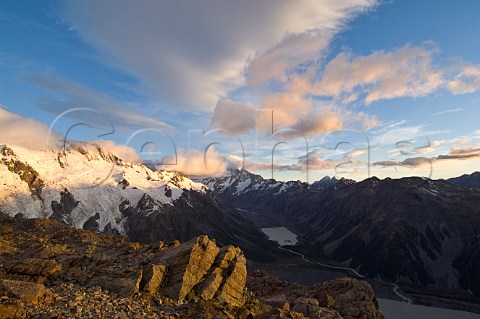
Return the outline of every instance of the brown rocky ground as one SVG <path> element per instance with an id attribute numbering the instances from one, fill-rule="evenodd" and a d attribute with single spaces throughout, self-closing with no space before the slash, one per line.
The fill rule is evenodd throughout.
<path id="1" fill-rule="evenodd" d="M 297 284 L 291 284 L 285 281 L 281 281 L 277 277 L 269 276 L 265 271 L 257 270 L 248 276 L 247 282 L 247 286 L 261 302 L 268 304 L 283 310 L 291 310 L 315 318 L 322 314 L 321 318 L 342 318 L 346 319 L 361 318 L 384 318 L 378 309 L 378 303 L 374 295 L 374 292 L 369 283 L 351 278 L 343 278 L 322 282 L 308 287 Z"/>
<path id="2" fill-rule="evenodd" d="M 365 282 L 347 278 L 325 282 L 310 287 L 288 284 L 259 271 L 247 275 L 245 257 L 240 249 L 232 246 L 218 247 L 214 241 L 206 236 L 199 236 L 183 244 L 178 242 L 145 244 L 133 243 L 124 238 L 75 229 L 51 220 L 17 220 L 1 215 L 0 220 L 0 318 L 238 318 L 383 318 L 370 285 Z"/>

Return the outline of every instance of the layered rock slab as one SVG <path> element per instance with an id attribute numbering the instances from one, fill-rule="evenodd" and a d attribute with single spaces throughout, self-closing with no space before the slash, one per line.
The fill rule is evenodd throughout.
<path id="1" fill-rule="evenodd" d="M 157 294 L 180 301 L 198 298 L 205 300 L 215 299 L 221 303 L 236 307 L 243 305 L 246 279 L 246 260 L 240 248 L 231 246 L 219 248 L 214 240 L 205 235 L 197 237 L 183 244 L 176 241 L 169 244 L 160 243 L 146 244 L 132 243 L 122 237 L 101 235 L 86 231 L 73 229 L 52 220 L 25 220 L 19 221 L 3 216 L 0 237 L 3 246 L 8 247 L 0 252 L 0 278 L 49 284 L 68 282 L 92 287 L 97 286 L 122 296 L 130 296 L 140 293 Z M 61 251 L 54 248 L 62 246 Z"/>

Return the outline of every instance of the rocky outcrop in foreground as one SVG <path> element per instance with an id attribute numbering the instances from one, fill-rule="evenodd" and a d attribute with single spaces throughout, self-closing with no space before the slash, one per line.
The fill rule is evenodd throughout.
<path id="1" fill-rule="evenodd" d="M 335 281 L 311 288 L 293 286 L 283 291 L 285 298 L 281 301 L 277 289 L 281 286 L 265 274 L 255 273 L 248 279 L 250 292 L 246 287 L 247 277 L 246 260 L 241 250 L 232 246 L 218 247 L 215 241 L 205 236 L 199 236 L 183 244 L 176 241 L 169 243 L 158 242 L 150 244 L 133 243 L 122 237 L 103 235 L 87 231 L 74 229 L 52 220 L 18 220 L 1 216 L 0 221 L 0 318 L 343 318 L 382 318 L 373 311 L 378 309 L 370 286 L 366 283 L 348 279 Z M 273 283 L 275 288 L 265 288 L 265 283 Z"/>

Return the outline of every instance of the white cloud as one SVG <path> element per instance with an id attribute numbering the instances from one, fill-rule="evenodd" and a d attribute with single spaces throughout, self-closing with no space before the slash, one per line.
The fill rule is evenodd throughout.
<path id="1" fill-rule="evenodd" d="M 26 118 L 6 110 L 4 106 L 0 105 L 0 125 L 1 129 L 0 138 L 0 144 L 12 145 L 24 147 L 30 149 L 38 150 L 53 147 L 57 141 L 61 139 L 60 135 L 53 133 L 50 140 L 48 139 L 49 127 L 42 123 L 32 119 Z"/>
<path id="2" fill-rule="evenodd" d="M 375 6 L 376 0 L 348 0 L 344 1 L 326 0 L 307 0 L 300 2 L 284 0 L 248 1 L 189 1 L 185 2 L 171 1 L 140 1 L 114 0 L 98 1 L 66 2 L 61 14 L 87 42 L 98 48 L 109 63 L 132 74 L 162 100 L 178 107 L 212 110 L 218 98 L 225 97 L 229 91 L 244 82 L 242 70 L 248 57 L 255 56 L 251 69 L 265 70 L 259 64 L 263 52 L 276 57 L 272 66 L 280 65 L 277 75 L 281 74 L 281 67 L 287 58 L 287 66 L 302 62 L 296 58 L 296 53 L 302 59 L 311 58 L 314 51 L 304 50 L 300 41 L 295 45 L 293 54 L 288 54 L 291 44 L 307 30 L 321 30 L 331 35 L 342 28 L 353 16 Z M 323 40 L 317 43 L 316 37 L 307 37 L 312 48 L 324 48 Z"/>
<path id="3" fill-rule="evenodd" d="M 261 162 L 249 160 L 244 161 L 241 157 L 232 155 L 227 155 L 225 158 L 228 164 L 228 168 L 231 169 L 239 169 L 243 167 L 245 169 L 252 172 L 261 171 L 266 171 L 271 170 L 271 163 L 265 162 Z"/>
<path id="4" fill-rule="evenodd" d="M 374 116 L 358 111 L 357 106 L 400 97 L 423 97 L 440 90 L 461 94 L 476 91 L 480 86 L 480 67 L 472 65 L 441 67 L 435 64 L 436 47 L 430 43 L 410 45 L 358 55 L 347 50 L 330 59 L 332 40 L 353 17 L 374 7 L 378 1 L 368 0 L 306 0 L 301 2 L 284 0 L 217 2 L 213 0 L 180 2 L 111 0 L 101 1 L 66 2 L 63 16 L 86 42 L 100 50 L 103 59 L 111 65 L 135 76 L 146 95 L 153 95 L 162 109 L 166 108 L 213 112 L 209 127 L 223 129 L 234 135 L 253 131 L 267 133 L 284 128 L 291 129 L 310 138 L 337 130 L 349 128 L 365 131 L 379 125 L 380 120 Z M 409 152 L 411 160 L 404 163 L 411 166 L 420 165 L 424 155 L 434 152 L 438 145 L 429 144 L 427 136 L 439 133 L 422 127 L 405 127 L 397 123 L 396 127 L 386 127 L 380 132 L 373 132 L 371 142 L 374 147 L 390 146 L 395 156 Z M 205 167 L 203 152 L 185 151 L 179 155 L 178 170 L 189 175 L 217 174 L 238 165 L 238 161 L 211 151 L 209 169 Z M 109 109 L 111 101 L 85 90 L 76 88 L 68 94 L 74 104 L 95 102 L 104 109 Z M 136 121 L 139 125 L 154 124 L 151 119 L 139 118 L 131 112 L 116 112 L 123 107 L 113 104 L 112 118 L 127 114 L 116 121 Z M 65 101 L 48 99 L 45 104 L 51 110 L 65 109 Z M 331 167 L 334 163 L 312 158 L 312 167 Z M 267 164 L 246 161 L 252 170 L 269 169 Z M 303 169 L 300 162 L 275 169 Z M 256 105 L 234 100 L 242 93 L 242 101 L 255 101 Z M 406 148 L 397 147 L 397 142 L 411 142 Z"/>
<path id="5" fill-rule="evenodd" d="M 415 46 L 406 45 L 397 49 L 377 51 L 368 55 L 358 56 L 350 52 L 342 52 L 329 61 L 322 60 L 318 63 L 307 64 L 306 70 L 298 74 L 292 73 L 288 80 L 284 77 L 286 91 L 293 92 L 303 95 L 310 95 L 330 98 L 342 105 L 347 105 L 357 101 L 367 104 L 382 100 L 404 97 L 420 97 L 428 95 L 441 89 L 446 89 L 454 94 L 462 94 L 476 92 L 480 87 L 480 66 L 455 62 L 447 67 L 440 67 L 434 63 L 433 57 L 439 50 L 430 42 Z M 449 112 L 461 111 L 459 109 L 446 111 Z M 304 40 L 306 47 L 310 44 Z M 434 115 L 444 114 L 443 111 Z"/>
<path id="6" fill-rule="evenodd" d="M 415 168 L 424 167 L 428 165 L 432 165 L 432 164 L 434 160 L 430 158 L 424 157 L 417 157 L 413 158 L 406 158 L 405 160 L 401 161 L 388 160 L 376 162 L 372 165 L 383 167 L 398 167 L 396 166 Z"/>
<path id="7" fill-rule="evenodd" d="M 277 44 L 266 51 L 253 57 L 246 67 L 246 73 L 249 86 L 255 90 L 267 88 L 270 83 L 274 81 L 285 83 L 289 78 L 288 72 L 300 64 L 309 61 L 314 61 L 320 59 L 324 54 L 330 42 L 331 37 L 331 33 L 315 31 L 307 31 L 307 32 L 296 34 L 290 34 Z"/>
<path id="8" fill-rule="evenodd" d="M 454 94 L 461 94 L 472 93 L 476 91 L 480 88 L 480 66 L 468 65 L 461 68 L 460 72 L 456 75 L 454 79 L 447 83 L 447 88 Z"/>
<path id="9" fill-rule="evenodd" d="M 463 160 L 480 157 L 480 148 L 453 148 L 448 154 L 444 155 L 440 155 L 435 159 L 440 160 Z"/>
<path id="10" fill-rule="evenodd" d="M 141 158 L 137 152 L 132 148 L 128 146 L 124 145 L 117 145 L 114 141 L 108 140 L 92 140 L 94 141 L 82 142 L 70 142 L 71 145 L 75 147 L 82 146 L 95 152 L 95 147 L 99 147 L 113 154 L 119 158 L 127 162 L 134 163 L 138 163 L 142 162 Z"/>
<path id="11" fill-rule="evenodd" d="M 273 131 L 294 125 L 301 118 L 306 116 L 310 113 L 312 108 L 311 101 L 297 94 L 281 92 L 282 93 L 273 93 L 265 96 L 261 102 L 260 109 L 269 112 L 259 113 L 257 130 L 270 132 L 273 126 Z M 273 111 L 273 124 L 272 121 L 272 117 L 270 111 Z"/>
<path id="12" fill-rule="evenodd" d="M 367 104 L 384 99 L 391 99 L 401 97 L 415 97 L 424 96 L 433 92 L 443 85 L 442 72 L 432 64 L 432 56 L 435 49 L 424 47 L 406 46 L 389 51 L 379 51 L 366 56 L 356 56 L 346 53 L 342 53 L 327 63 L 319 80 L 312 84 L 310 94 L 333 97 L 348 103 L 361 98 Z"/>
<path id="13" fill-rule="evenodd" d="M 342 129 L 346 126 L 362 130 L 367 130 L 377 125 L 380 121 L 374 116 L 370 116 L 363 112 L 357 112 L 336 108 L 330 105 L 315 105 L 311 99 L 294 93 L 282 92 L 266 95 L 262 100 L 259 108 L 249 104 L 243 104 L 222 100 L 218 103 L 213 115 L 210 126 L 221 128 L 233 134 L 245 133 L 256 127 L 256 132 L 270 134 L 277 132 L 284 138 L 289 139 L 302 136 L 310 138 L 334 131 Z"/>
<path id="14" fill-rule="evenodd" d="M 239 103 L 228 100 L 222 99 L 218 101 L 213 114 L 210 125 L 213 128 L 220 128 L 226 131 L 227 134 L 234 135 L 245 133 L 249 130 L 255 128 L 256 118 L 256 106 L 246 103 Z"/>
<path id="15" fill-rule="evenodd" d="M 325 112 L 317 112 L 301 119 L 296 123 L 292 127 L 295 131 L 302 135 L 307 136 L 316 136 L 325 133 L 333 131 L 342 129 L 343 125 L 343 120 L 341 114 L 336 112 L 327 111 Z"/>
<path id="16" fill-rule="evenodd" d="M 318 157 L 308 158 L 308 166 L 309 170 L 321 170 L 332 169 L 336 167 L 339 163 L 339 160 L 325 159 Z M 305 165 L 306 160 L 303 160 L 303 165 Z"/>
<path id="17" fill-rule="evenodd" d="M 413 150 L 414 148 L 421 149 L 419 148 L 432 147 L 432 142 L 430 141 L 430 137 L 446 131 L 441 131 L 431 130 L 424 126 L 418 125 L 420 126 L 395 126 L 391 127 L 387 126 L 375 133 L 377 134 L 371 136 L 370 140 L 370 144 L 374 147 L 391 146 L 396 151 L 403 149 Z M 437 141 L 433 143 L 436 146 Z"/>
<path id="18" fill-rule="evenodd" d="M 33 119 L 23 117 L 17 114 L 7 111 L 5 106 L 0 105 L 0 127 L 2 128 L 0 136 L 0 144 L 7 145 L 18 146 L 33 150 L 61 149 L 63 146 L 63 141 L 64 137 L 59 132 L 50 132 L 50 128 L 46 125 Z M 95 148 L 98 146 L 124 160 L 128 162 L 136 162 L 140 161 L 140 157 L 133 148 L 122 145 L 118 145 L 114 142 L 109 140 L 96 140 L 86 142 L 68 141 L 69 145 L 76 147 L 80 145 L 96 151 Z"/>
<path id="19" fill-rule="evenodd" d="M 432 116 L 437 116 L 446 114 L 451 113 L 463 111 L 465 109 L 459 108 L 455 109 L 452 109 L 439 112 L 433 113 Z"/>
<path id="20" fill-rule="evenodd" d="M 189 150 L 181 149 L 174 155 L 169 155 L 162 158 L 161 162 L 166 163 L 176 163 L 176 165 L 159 165 L 156 167 L 160 170 L 175 171 L 187 176 L 212 176 L 224 174 L 229 166 L 224 156 L 216 152 L 214 148 L 209 148 L 206 153 L 196 149 L 187 149 Z"/>
<path id="21" fill-rule="evenodd" d="M 416 168 L 428 166 L 432 166 L 441 162 L 448 162 L 451 167 L 457 167 L 460 165 L 466 165 L 462 162 L 473 160 L 480 158 L 480 148 L 453 148 L 446 154 L 439 155 L 435 157 L 409 157 L 404 159 L 400 161 L 394 160 L 387 160 L 376 162 L 372 165 L 383 167 L 401 166 L 405 167 Z"/>

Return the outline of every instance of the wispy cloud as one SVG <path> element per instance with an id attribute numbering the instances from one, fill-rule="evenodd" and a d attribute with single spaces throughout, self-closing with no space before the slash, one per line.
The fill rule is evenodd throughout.
<path id="1" fill-rule="evenodd" d="M 431 116 L 436 116 L 450 113 L 459 112 L 465 110 L 461 108 L 456 108 L 458 109 L 452 109 L 439 112 L 431 114 L 433 115 Z"/>
<path id="2" fill-rule="evenodd" d="M 455 148 L 451 149 L 449 153 L 432 157 L 409 157 L 404 159 L 400 161 L 395 160 L 391 160 L 379 161 L 372 164 L 378 166 L 384 167 L 397 166 L 401 166 L 415 168 L 422 167 L 433 164 L 437 162 L 444 161 L 450 161 L 454 162 L 463 161 L 480 158 L 480 148 Z"/>
<path id="3" fill-rule="evenodd" d="M 114 125 L 115 129 L 126 129 L 153 128 L 166 130 L 171 128 L 169 125 L 161 121 L 147 116 L 143 114 L 141 109 L 128 106 L 127 104 L 117 101 L 102 93 L 97 92 L 83 85 L 65 78 L 49 75 L 32 75 L 24 77 L 26 81 L 34 85 L 47 90 L 53 94 L 41 96 L 35 103 L 43 110 L 55 115 L 59 115 L 66 111 L 77 108 L 90 108 L 95 110 L 102 114 Z M 94 114 L 90 112 L 73 112 L 71 116 L 81 116 L 76 120 L 87 120 L 94 123 L 99 121 L 98 114 Z"/>
<path id="4" fill-rule="evenodd" d="M 308 0 L 301 3 L 283 0 L 227 2 L 209 1 L 189 1 L 188 5 L 175 1 L 145 1 L 133 2 L 124 0 L 116 1 L 88 1 L 65 3 L 62 15 L 74 28 L 84 40 L 100 50 L 108 63 L 133 75 L 155 95 L 172 107 L 212 111 L 219 98 L 226 97 L 229 91 L 244 83 L 243 69 L 248 57 L 260 70 L 259 61 L 267 61 L 271 77 L 275 68 L 281 74 L 283 67 L 291 66 L 311 58 L 317 48 L 324 46 L 315 38 L 298 35 L 307 30 L 323 30 L 332 36 L 344 27 L 351 18 L 375 6 L 378 1 L 372 0 L 320 1 Z M 306 41 L 310 42 L 309 48 L 304 47 Z M 272 59 L 262 59 L 268 54 Z"/>

